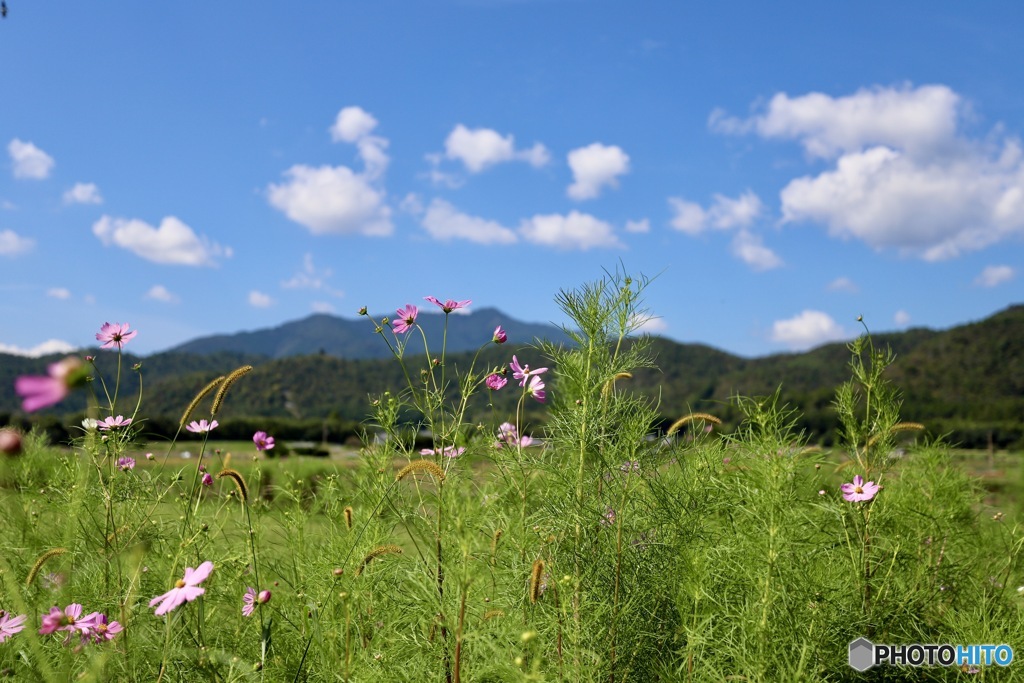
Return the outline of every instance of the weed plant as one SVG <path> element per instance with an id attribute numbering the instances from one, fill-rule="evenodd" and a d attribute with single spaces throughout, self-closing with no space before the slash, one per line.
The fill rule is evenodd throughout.
<path id="1" fill-rule="evenodd" d="M 775 396 L 734 398 L 745 419 L 732 433 L 718 433 L 719 419 L 708 413 L 684 413 L 665 434 L 655 430 L 664 407 L 628 391 L 633 371 L 656 366 L 640 330 L 647 318 L 641 300 L 649 281 L 617 271 L 558 297 L 570 345 L 538 344 L 530 358 L 513 358 L 503 367 L 449 366 L 444 340 L 428 340 L 408 303 L 393 319 L 365 316 L 404 369 L 405 389 L 370 397 L 366 440 L 355 468 L 334 462 L 311 467 L 262 457 L 274 439 L 260 431 L 246 457 L 208 450 L 207 442 L 232 385 L 247 381 L 247 365 L 198 388 L 179 425 L 205 437 L 195 461 L 172 460 L 173 442 L 151 458 L 131 457 L 145 433 L 142 393 L 123 406 L 120 359 L 110 386 L 94 360 L 68 361 L 45 378 L 19 379 L 18 392 L 51 404 L 82 382 L 94 391 L 93 413 L 70 448 L 51 446 L 35 433 L 2 440 L 10 454 L 1 458 L 0 675 L 31 681 L 676 681 L 1017 680 L 1017 667 L 878 667 L 860 675 L 847 665 L 847 645 L 862 635 L 877 643 L 1021 644 L 1021 529 L 981 512 L 979 487 L 952 465 L 942 439 L 920 439 L 908 451 L 894 451 L 895 435 L 924 427 L 900 421 L 900 394 L 885 376 L 894 358 L 865 335 L 851 344 L 851 379 L 837 390 L 835 406 L 843 425 L 839 450 L 824 453 L 795 428 L 797 415 Z M 519 392 L 514 414 L 497 414 L 490 399 L 497 390 Z M 106 324 L 98 337 L 120 350 L 135 332 Z M 549 407 L 546 424 L 526 424 L 523 407 L 536 400 Z M 470 302 L 426 298 L 447 316 Z M 505 343 L 500 327 L 481 346 Z"/>

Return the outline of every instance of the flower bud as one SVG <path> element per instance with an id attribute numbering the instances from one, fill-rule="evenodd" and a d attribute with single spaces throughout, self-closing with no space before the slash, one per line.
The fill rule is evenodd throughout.
<path id="1" fill-rule="evenodd" d="M 0 432 L 0 452 L 10 456 L 19 455 L 22 451 L 22 439 L 19 433 L 10 429 L 2 429 Z"/>

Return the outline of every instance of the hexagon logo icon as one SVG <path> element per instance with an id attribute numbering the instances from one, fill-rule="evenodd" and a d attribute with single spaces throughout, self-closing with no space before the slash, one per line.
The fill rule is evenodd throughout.
<path id="1" fill-rule="evenodd" d="M 852 641 L 849 645 L 848 662 L 850 667 L 860 672 L 868 670 L 875 664 L 874 659 L 874 645 L 864 637 Z"/>

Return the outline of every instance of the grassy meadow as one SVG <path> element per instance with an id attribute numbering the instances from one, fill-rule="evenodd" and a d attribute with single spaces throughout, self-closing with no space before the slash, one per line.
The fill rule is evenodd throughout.
<path id="1" fill-rule="evenodd" d="M 0 677 L 29 681 L 870 681 L 1020 681 L 1019 666 L 877 667 L 859 674 L 847 664 L 848 644 L 862 635 L 877 643 L 1008 644 L 1024 655 L 1021 454 L 959 452 L 900 419 L 901 396 L 885 375 L 894 358 L 866 335 L 850 345 L 849 381 L 837 388 L 835 403 L 843 427 L 835 449 L 819 449 L 794 428 L 795 414 L 775 396 L 735 398 L 745 418 L 737 429 L 723 432 L 711 413 L 684 414 L 666 433 L 656 433 L 657 405 L 628 391 L 630 373 L 653 365 L 643 340 L 623 343 L 643 320 L 642 293 L 648 282 L 616 273 L 558 296 L 574 325 L 572 346 L 539 345 L 532 355 L 495 368 L 447 368 L 443 340 L 418 336 L 414 311 L 399 311 L 399 320 L 368 319 L 367 334 L 379 334 L 405 372 L 407 388 L 371 399 L 367 441 L 361 449 L 330 448 L 330 457 L 282 456 L 257 434 L 253 442 L 218 441 L 212 421 L 248 370 L 230 368 L 183 407 L 181 428 L 204 441 L 146 443 L 144 397 L 117 395 L 115 378 L 128 369 L 88 366 L 99 426 L 83 425 L 74 444 L 51 444 L 32 432 L 0 459 L 0 611 Z M 497 391 L 517 393 L 517 410 L 482 423 L 467 421 L 468 406 L 483 404 Z M 549 412 L 543 427 L 525 422 L 522 408 L 537 401 Z M 501 329 L 480 331 L 483 346 L 504 343 Z M 421 430 L 433 436 L 429 450 L 414 445 Z M 426 345 L 426 368 L 408 364 Z M 460 302 L 436 302 L 448 315 Z"/>

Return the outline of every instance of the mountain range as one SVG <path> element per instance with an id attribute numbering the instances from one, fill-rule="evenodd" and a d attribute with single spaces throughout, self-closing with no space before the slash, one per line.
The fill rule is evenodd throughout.
<path id="1" fill-rule="evenodd" d="M 141 362 L 145 387 L 142 414 L 175 419 L 205 382 L 242 364 L 254 364 L 255 370 L 234 386 L 222 412 L 223 418 L 340 419 L 358 422 L 366 419 L 370 398 L 387 390 L 400 391 L 406 380 L 384 341 L 375 334 L 373 321 L 315 315 L 274 328 L 198 339 L 142 359 L 124 351 L 122 396 L 133 396 L 139 383 L 131 365 Z M 904 394 L 903 419 L 926 423 L 933 435 L 952 433 L 954 440 L 975 445 L 1024 445 L 1024 305 L 1015 305 L 980 321 L 944 330 L 917 329 L 874 335 L 875 346 L 892 348 L 897 358 L 888 375 Z M 659 369 L 639 371 L 621 386 L 656 399 L 666 422 L 692 410 L 706 410 L 733 422 L 739 417 L 731 397 L 768 395 L 781 387 L 781 398 L 802 412 L 802 426 L 813 434 L 826 437 L 835 430 L 834 388 L 849 377 L 849 352 L 843 343 L 829 344 L 804 352 L 745 359 L 711 347 L 656 338 L 651 346 Z M 565 334 L 556 326 L 518 322 L 493 309 L 481 309 L 470 314 L 449 316 L 447 365 L 463 370 L 477 357 L 477 370 L 507 364 L 513 354 L 536 366 L 547 361 L 531 343 L 536 337 L 565 342 Z M 15 376 L 42 373 L 58 356 L 36 359 L 0 354 L 0 386 L 11 388 L 0 392 L 0 425 L 13 418 L 21 409 L 12 388 Z M 439 356 L 444 316 L 421 314 L 419 320 L 431 342 L 430 355 Z M 79 392 L 49 411 L 52 416 L 85 410 L 84 393 Z M 109 385 L 116 368 L 116 354 L 93 351 Z M 409 341 L 408 364 L 415 369 L 423 363 L 421 341 L 415 332 Z M 516 401 L 511 391 L 494 396 L 496 411 L 510 413 Z M 489 343 L 494 329 L 499 324 L 508 331 L 509 343 L 499 346 Z M 544 420 L 543 406 L 530 405 L 532 421 Z M 486 405 L 477 407 L 479 419 L 490 419 Z"/>

